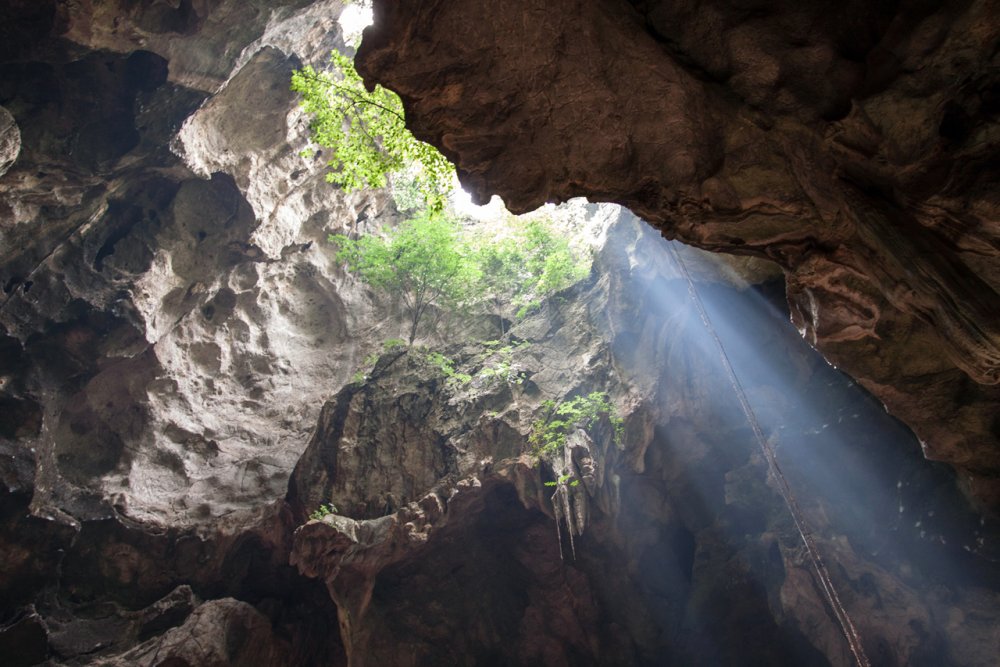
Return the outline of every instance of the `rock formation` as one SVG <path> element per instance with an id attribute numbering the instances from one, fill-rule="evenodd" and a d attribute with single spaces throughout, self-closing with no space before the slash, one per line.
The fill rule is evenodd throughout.
<path id="1" fill-rule="evenodd" d="M 996 2 L 805 5 L 798 2 L 662 2 L 657 0 L 517 1 L 498 7 L 482 0 L 401 3 L 375 0 L 376 24 L 367 30 L 358 57 L 359 72 L 401 94 L 414 135 L 436 145 L 457 164 L 462 185 L 482 201 L 497 193 L 515 211 L 577 196 L 622 203 L 665 234 L 703 248 L 767 258 L 784 269 L 793 319 L 809 342 L 875 394 L 919 435 L 926 457 L 955 464 L 972 493 L 991 506 L 999 500 L 1000 268 L 997 263 L 1000 210 L 996 196 L 999 8 Z"/>
<path id="2" fill-rule="evenodd" d="M 338 1 L 124 0 L 73 2 L 13 0 L 0 9 L 0 639 L 2 661 L 9 665 L 850 664 L 850 655 L 789 515 L 712 349 L 673 255 L 631 214 L 591 208 L 615 220 L 591 276 L 516 325 L 509 360 L 517 376 L 490 379 L 489 319 L 468 322 L 468 341 L 426 339 L 473 375 L 467 384 L 450 379 L 424 353 L 381 348 L 402 327 L 397 314 L 336 265 L 328 233 L 373 231 L 397 215 L 385 192 L 341 193 L 323 181 L 322 157 L 303 159 L 307 124 L 287 87 L 291 70 L 341 47 Z M 673 238 L 754 258 L 757 287 L 746 285 L 747 266 L 693 250 L 678 251 L 705 300 L 872 664 L 992 665 L 997 643 L 998 527 L 967 504 L 959 486 L 990 502 L 997 467 L 995 113 L 995 5 L 977 0 L 943 8 L 859 4 L 830 14 L 788 3 L 750 8 L 723 3 L 509 3 L 499 12 L 473 0 L 378 3 L 380 25 L 367 34 L 360 64 L 402 93 L 413 129 L 457 161 L 464 184 L 482 198 L 496 190 L 517 210 L 579 194 L 627 204 Z M 605 390 L 626 421 L 621 443 L 606 420 L 571 434 L 566 452 L 539 465 L 527 440 L 544 401 Z M 787 323 L 786 293 L 796 323 L 816 347 L 876 395 L 874 400 L 816 355 Z M 925 461 L 917 443 L 879 401 L 921 436 L 924 452 L 961 470 Z M 773 261 L 784 271 L 788 290 L 767 278 Z M 337 513 L 309 521 L 320 503 L 336 504 Z"/>
<path id="3" fill-rule="evenodd" d="M 318 428 L 292 479 L 288 501 L 297 513 L 331 500 L 340 512 L 298 529 L 290 559 L 303 574 L 324 580 L 337 606 L 349 664 L 771 664 L 850 665 L 853 658 L 813 574 L 812 565 L 712 348 L 677 266 L 652 234 L 627 216 L 612 229 L 591 283 L 512 328 L 521 381 L 486 383 L 478 373 L 489 361 L 458 347 L 450 352 L 474 378 L 469 385 L 454 384 L 416 351 L 386 353 L 365 381 L 347 386 L 324 407 Z M 980 525 L 946 468 L 924 462 L 910 437 L 877 403 L 820 360 L 762 297 L 717 282 L 698 285 L 732 355 L 744 344 L 767 359 L 733 357 L 822 557 L 833 564 L 832 582 L 859 631 L 873 664 L 990 664 L 996 633 L 963 623 L 940 623 L 959 609 L 981 619 L 996 615 L 995 527 Z M 625 436 L 619 448 L 607 423 L 571 437 L 567 459 L 538 463 L 523 450 L 542 399 L 607 388 L 624 411 Z M 706 261 L 685 252 L 685 264 Z M 580 483 L 559 485 L 564 474 Z"/>
<path id="4" fill-rule="evenodd" d="M 332 606 L 321 590 L 311 612 L 299 615 L 281 600 L 310 598 L 312 586 L 286 565 L 291 519 L 276 506 L 325 400 L 366 354 L 365 329 L 377 341 L 393 322 L 336 267 L 327 233 L 367 227 L 385 210 L 385 194 L 343 195 L 324 182 L 321 161 L 300 158 L 308 132 L 288 85 L 292 68 L 303 62 L 320 63 L 340 42 L 336 3 L 183 2 L 101 3 L 14 2 L 4 4 L 0 100 L 0 287 L 0 413 L 3 481 L 3 574 L 5 638 L 13 664 L 35 664 L 33 656 L 71 662 L 117 654 L 156 637 L 159 653 L 129 653 L 119 664 L 157 664 L 173 655 L 187 664 L 246 663 L 256 651 L 233 650 L 227 659 L 204 641 L 207 633 L 247 637 L 265 620 L 281 635 L 274 662 L 333 663 L 339 639 L 322 629 Z M 206 654 L 171 648 L 188 636 L 200 637 Z M 183 605 L 164 602 L 180 595 L 178 586 L 190 586 Z M 321 630 L 306 641 L 294 638 L 313 624 Z"/>

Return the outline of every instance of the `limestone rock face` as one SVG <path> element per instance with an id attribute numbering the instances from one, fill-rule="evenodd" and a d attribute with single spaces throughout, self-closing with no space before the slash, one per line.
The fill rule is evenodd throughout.
<path id="1" fill-rule="evenodd" d="M 279 498 L 324 400 L 356 365 L 364 343 L 348 343 L 348 330 L 374 323 L 372 306 L 336 265 L 327 233 L 359 228 L 386 208 L 385 195 L 344 196 L 324 182 L 321 161 L 301 158 L 307 127 L 288 88 L 291 70 L 302 62 L 318 62 L 340 43 L 334 2 L 266 8 L 236 2 L 197 6 L 184 2 L 167 11 L 169 3 L 74 5 L 52 23 L 53 39 L 25 49 L 3 67 L 2 162 L 0 197 L 4 300 L 0 320 L 23 366 L 9 386 L 11 430 L 36 449 L 38 464 L 34 505 L 39 510 L 85 497 L 104 498 L 132 517 L 195 524 Z M 191 61 L 211 63 L 211 73 Z"/>
<path id="2" fill-rule="evenodd" d="M 380 82 L 402 95 L 410 128 L 456 162 L 464 187 L 483 201 L 496 192 L 516 211 L 575 196 L 625 204 L 668 236 L 706 249 L 769 258 L 784 269 L 792 317 L 806 339 L 870 390 L 917 433 L 927 457 L 956 465 L 971 491 L 990 505 L 1000 498 L 997 413 L 1000 360 L 1000 268 L 995 250 L 1000 230 L 996 193 L 998 4 L 993 0 L 938 5 L 857 3 L 805 6 L 800 3 L 665 2 L 621 0 L 505 3 L 503 11 L 483 0 L 402 3 L 375 0 L 376 19 L 359 50 L 358 67 L 370 83 Z"/>
<path id="3" fill-rule="evenodd" d="M 277 507 L 325 399 L 344 383 L 371 344 L 346 333 L 370 327 L 374 341 L 395 324 L 337 266 L 327 234 L 352 229 L 362 231 L 388 213 L 385 193 L 343 194 L 324 182 L 322 161 L 301 158 L 308 131 L 288 87 L 292 67 L 320 62 L 343 43 L 337 26 L 338 2 L 11 2 L 0 10 L 0 413 L 3 627 L 3 653 L 21 664 L 110 660 L 115 664 L 159 664 L 144 642 L 164 640 L 178 664 L 257 664 L 255 653 L 271 664 L 336 664 L 340 638 L 305 628 L 322 625 L 333 606 L 323 592 L 287 568 L 288 516 Z M 191 585 L 191 604 L 158 618 L 157 602 L 182 585 Z M 206 653 L 178 645 L 197 635 Z M 312 613 L 292 610 L 313 593 Z M 167 637 L 195 611 L 193 625 Z M 262 633 L 263 624 L 282 633 L 281 639 Z"/>
<path id="4" fill-rule="evenodd" d="M 787 274 L 793 310 L 829 357 L 845 365 L 922 434 L 927 449 L 988 480 L 992 469 L 982 444 L 992 425 L 985 313 L 995 288 L 990 180 L 992 73 L 969 77 L 997 25 L 977 2 L 891 21 L 880 7 L 858 6 L 830 17 L 791 5 L 766 12 L 701 3 L 694 21 L 683 4 L 540 4 L 530 17 L 513 5 L 468 32 L 467 2 L 418 4 L 434 11 L 434 29 L 454 29 L 481 42 L 453 46 L 462 66 L 447 68 L 402 44 L 396 62 L 375 33 L 368 58 L 413 83 L 404 93 L 414 127 L 459 160 L 463 179 L 481 195 L 494 187 L 520 208 L 577 191 L 628 202 L 667 231 L 710 249 L 736 249 L 746 256 L 719 273 L 719 255 L 680 249 L 686 272 L 651 230 L 626 214 L 616 223 L 589 279 L 547 302 L 496 349 L 496 322 L 485 315 L 426 339 L 431 350 L 385 350 L 381 341 L 400 334 L 400 316 L 338 267 L 328 233 L 371 231 L 396 220 L 385 192 L 343 194 L 324 182 L 322 160 L 303 159 L 307 125 L 287 87 L 290 71 L 344 46 L 336 23 L 340 2 L 203 0 L 13 0 L 0 7 L 0 651 L 4 665 L 511 665 L 848 664 L 847 646 L 820 593 L 795 531 L 689 299 L 686 273 L 703 294 L 839 592 L 875 664 L 992 665 L 997 644 L 998 526 L 966 505 L 950 469 L 925 461 L 907 431 L 807 348 L 787 322 L 783 289 L 766 279 L 777 262 Z M 545 403 L 603 390 L 626 421 L 622 441 L 607 418 L 569 435 L 567 452 L 540 465 L 527 442 Z M 939 111 L 941 135 L 931 141 L 916 131 Z M 470 379 L 450 375 L 431 352 L 446 354 Z M 725 26 L 725 49 L 710 30 L 674 31 L 674 27 Z M 488 85 L 463 84 L 483 66 L 495 74 Z M 318 522 L 307 518 L 323 503 L 338 509 Z M 392 14 L 382 24 L 393 29 L 410 19 Z"/>
<path id="5" fill-rule="evenodd" d="M 486 383 L 481 372 L 491 362 L 459 346 L 447 352 L 474 380 L 457 385 L 418 350 L 386 352 L 362 381 L 347 386 L 324 407 L 316 433 L 294 472 L 288 497 L 291 511 L 300 517 L 321 504 L 333 504 L 337 511 L 296 530 L 290 561 L 306 576 L 322 579 L 337 605 L 345 652 L 351 665 L 392 664 L 748 664 L 852 664 L 849 648 L 824 599 L 795 525 L 745 420 L 704 324 L 690 300 L 682 266 L 639 222 L 627 216 L 611 230 L 593 279 L 512 328 L 513 365 L 521 381 Z M 802 526 L 831 567 L 833 584 L 872 659 L 885 664 L 990 664 L 996 634 L 936 621 L 962 609 L 993 618 L 996 613 L 996 526 L 982 524 L 966 503 L 947 468 L 924 461 L 909 435 L 878 404 L 816 356 L 760 294 L 700 280 L 696 286 L 741 378 L 749 401 L 790 486 Z M 569 434 L 565 454 L 539 461 L 523 452 L 542 400 L 604 389 L 624 416 L 624 438 L 616 445 L 610 423 Z M 703 262 L 694 250 L 678 253 L 685 268 Z M 741 346 L 767 356 L 746 355 Z"/>

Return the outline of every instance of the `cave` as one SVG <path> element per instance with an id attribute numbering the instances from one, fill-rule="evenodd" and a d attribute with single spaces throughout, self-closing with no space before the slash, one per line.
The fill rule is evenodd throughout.
<path id="1" fill-rule="evenodd" d="M 107 0 L 7 0 L 0 9 L 0 658 L 4 665 L 420 667 L 434 665 L 993 666 L 1000 649 L 1000 11 L 996 0 L 807 3 L 782 0 L 509 0 L 375 0 L 359 43 L 341 18 L 359 4 L 337 0 Z M 453 163 L 469 211 L 491 206 L 557 217 L 593 250 L 590 270 L 518 313 L 472 311 L 407 341 L 398 299 L 378 294 L 346 268 L 329 236 L 375 233 L 404 225 L 405 213 L 388 188 L 345 189 L 327 182 L 325 150 L 311 151 L 310 120 L 289 85 L 294 70 L 325 66 L 332 50 L 351 56 L 364 82 L 399 94 L 408 130 Z M 532 446 L 540 414 L 606 400 L 547 460 Z"/>

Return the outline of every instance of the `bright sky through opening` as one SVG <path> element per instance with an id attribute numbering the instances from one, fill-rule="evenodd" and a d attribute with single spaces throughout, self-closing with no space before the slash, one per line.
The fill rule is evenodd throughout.
<path id="1" fill-rule="evenodd" d="M 365 28 L 373 22 L 373 14 L 372 9 L 369 3 L 360 2 L 351 4 L 344 8 L 339 17 L 338 21 L 343 32 L 345 43 L 355 46 L 360 42 L 362 33 Z"/>

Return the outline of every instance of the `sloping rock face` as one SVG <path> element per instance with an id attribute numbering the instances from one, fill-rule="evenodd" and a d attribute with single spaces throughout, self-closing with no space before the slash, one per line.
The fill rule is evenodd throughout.
<path id="1" fill-rule="evenodd" d="M 334 378 L 346 376 L 366 351 L 349 339 L 348 330 L 378 323 L 372 305 L 336 265 L 327 233 L 365 228 L 386 207 L 385 195 L 343 196 L 323 181 L 321 161 L 300 158 L 308 133 L 288 84 L 292 68 L 304 61 L 319 62 L 339 43 L 335 3 L 264 8 L 244 3 L 216 3 L 203 7 L 184 2 L 170 11 L 164 3 L 62 7 L 51 16 L 51 39 L 26 46 L 3 65 L 5 154 L 17 155 L 2 180 L 2 307 L 0 323 L 13 348 L 6 430 L 35 448 L 38 465 L 34 506 L 39 510 L 85 497 L 115 498 L 116 509 L 133 517 L 193 525 L 282 496 L 290 472 Z"/>
<path id="2" fill-rule="evenodd" d="M 322 161 L 301 158 L 308 131 L 289 87 L 290 71 L 304 62 L 319 64 L 341 43 L 337 2 L 8 2 L 0 10 L 0 416 L 2 660 L 7 665 L 118 659 L 119 664 L 254 664 L 263 655 L 273 664 L 336 664 L 340 639 L 324 630 L 335 609 L 323 592 L 286 565 L 292 518 L 277 505 L 325 401 L 369 350 L 355 332 L 369 327 L 375 340 L 395 324 L 336 264 L 327 233 L 369 229 L 366 220 L 387 219 L 385 193 L 345 195 L 324 182 Z M 112 658 L 138 645 L 141 652 Z"/>
<path id="3" fill-rule="evenodd" d="M 455 383 L 420 349 L 387 351 L 363 381 L 346 386 L 324 407 L 316 433 L 294 472 L 289 493 L 290 509 L 299 517 L 321 504 L 335 504 L 338 512 L 296 530 L 291 562 L 304 574 L 324 580 L 336 607 L 350 665 L 853 664 L 847 643 L 814 574 L 812 562 L 762 457 L 675 257 L 637 220 L 626 215 L 611 231 L 593 278 L 512 329 L 514 381 L 498 381 L 487 371 L 494 359 L 468 345 L 449 350 L 457 367 L 474 377 L 468 384 Z M 947 467 L 922 460 L 910 434 L 848 378 L 823 363 L 763 295 L 721 282 L 697 282 L 697 288 L 792 490 L 793 500 L 873 664 L 992 664 L 997 634 L 990 624 L 998 612 L 997 528 L 971 511 Z M 569 437 L 566 456 L 534 458 L 527 443 L 542 402 L 608 390 L 624 417 L 624 437 L 618 445 L 606 419 Z M 699 275 L 710 274 L 703 257 L 687 250 L 680 260 Z M 560 511 L 560 493 L 568 495 L 567 510 Z"/>
<path id="4" fill-rule="evenodd" d="M 996 250 L 1000 236 L 997 173 L 1000 8 L 995 1 L 810 4 L 796 2 L 516 1 L 499 6 L 482 0 L 405 3 L 375 0 L 376 19 L 359 50 L 358 67 L 367 78 L 397 91 L 405 102 L 409 127 L 456 162 L 464 187 L 483 201 L 496 192 L 515 211 L 577 196 L 624 204 L 670 237 L 711 250 L 770 258 L 784 269 L 792 317 L 806 339 L 870 390 L 917 433 L 927 457 L 955 464 L 972 493 L 994 508 L 999 501 L 1000 270 Z"/>

